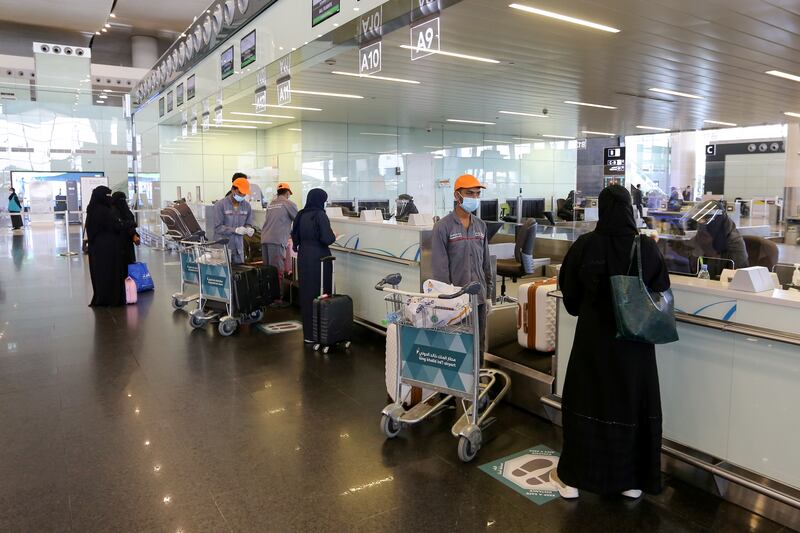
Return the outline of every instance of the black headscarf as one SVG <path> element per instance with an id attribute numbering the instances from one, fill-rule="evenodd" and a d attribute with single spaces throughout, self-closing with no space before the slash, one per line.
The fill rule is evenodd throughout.
<path id="1" fill-rule="evenodd" d="M 85 229 L 87 237 L 91 246 L 96 236 L 103 231 L 108 229 L 113 226 L 114 218 L 111 208 L 111 189 L 105 186 L 98 186 L 92 192 L 91 198 L 86 209 Z"/>
<path id="2" fill-rule="evenodd" d="M 631 196 L 625 187 L 618 185 L 611 185 L 601 192 L 598 199 L 599 219 L 595 231 L 604 235 L 613 236 L 636 235 L 638 231 L 633 213 Z"/>
<path id="3" fill-rule="evenodd" d="M 134 216 L 127 203 L 127 199 L 125 193 L 120 191 L 112 193 L 111 200 L 112 206 L 116 209 L 119 214 L 121 219 L 126 221 L 130 221 L 134 220 Z"/>
<path id="4" fill-rule="evenodd" d="M 90 201 L 86 209 L 87 214 L 91 214 L 92 212 L 97 210 L 98 207 L 106 207 L 110 208 L 112 204 L 110 194 L 111 196 L 111 189 L 105 186 L 99 186 L 93 189 Z"/>
<path id="5" fill-rule="evenodd" d="M 324 211 L 326 202 L 328 198 L 327 192 L 320 188 L 314 188 L 308 193 L 304 207 L 297 215 L 293 224 L 291 235 L 293 243 L 293 247 L 296 251 L 299 244 L 299 230 L 301 219 L 308 213 L 316 211 Z"/>

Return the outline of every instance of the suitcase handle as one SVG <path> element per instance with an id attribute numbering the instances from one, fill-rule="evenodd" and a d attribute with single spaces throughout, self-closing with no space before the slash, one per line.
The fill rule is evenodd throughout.
<path id="1" fill-rule="evenodd" d="M 331 255 L 330 256 L 322 257 L 320 260 L 321 265 L 320 272 L 320 297 L 324 296 L 324 267 L 325 263 L 330 262 L 332 266 L 331 270 L 332 284 L 331 291 L 331 295 L 336 294 L 335 287 L 335 256 Z"/>

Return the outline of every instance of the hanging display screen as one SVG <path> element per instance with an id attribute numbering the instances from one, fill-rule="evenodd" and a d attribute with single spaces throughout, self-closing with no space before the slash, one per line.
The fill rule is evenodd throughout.
<path id="1" fill-rule="evenodd" d="M 187 101 L 195 97 L 195 75 L 191 75 L 193 76 L 188 77 L 187 82 L 186 95 Z"/>
<path id="2" fill-rule="evenodd" d="M 341 9 L 340 4 L 340 0 L 312 0 L 312 27 L 313 27 L 323 22 L 332 16 L 340 12 Z"/>
<path id="3" fill-rule="evenodd" d="M 164 116 L 165 112 L 165 100 L 163 97 L 159 99 L 159 116 L 160 118 Z"/>
<path id="4" fill-rule="evenodd" d="M 174 95 L 173 91 L 169 91 L 167 94 L 167 112 L 171 112 L 173 111 L 174 103 Z"/>
<path id="5" fill-rule="evenodd" d="M 234 73 L 234 47 L 232 46 L 221 53 L 220 59 L 221 77 L 223 80 L 230 76 Z"/>
<path id="6" fill-rule="evenodd" d="M 184 102 L 184 84 L 182 83 L 177 85 L 176 92 L 176 104 L 177 106 L 181 106 Z"/>
<path id="7" fill-rule="evenodd" d="M 254 30 L 241 39 L 240 46 L 241 56 L 240 61 L 241 69 L 251 64 L 256 61 L 256 30 Z"/>

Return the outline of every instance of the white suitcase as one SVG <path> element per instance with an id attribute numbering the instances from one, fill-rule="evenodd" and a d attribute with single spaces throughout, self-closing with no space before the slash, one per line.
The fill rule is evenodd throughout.
<path id="1" fill-rule="evenodd" d="M 518 295 L 518 343 L 523 347 L 543 352 L 551 352 L 555 351 L 556 329 L 556 299 L 546 295 L 557 289 L 557 283 L 555 279 L 548 279 L 531 283 L 520 285 Z"/>

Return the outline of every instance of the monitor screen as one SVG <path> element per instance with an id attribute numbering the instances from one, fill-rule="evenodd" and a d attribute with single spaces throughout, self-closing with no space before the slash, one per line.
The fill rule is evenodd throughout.
<path id="1" fill-rule="evenodd" d="M 334 15 L 340 12 L 341 8 L 340 4 L 340 0 L 312 0 L 312 28 Z"/>
<path id="2" fill-rule="evenodd" d="M 545 198 L 523 198 L 522 203 L 522 218 L 543 218 L 545 210 Z"/>
<path id="3" fill-rule="evenodd" d="M 177 85 L 176 94 L 176 104 L 177 106 L 181 106 L 183 104 L 184 100 L 184 85 L 185 84 L 181 83 Z"/>
<path id="4" fill-rule="evenodd" d="M 221 77 L 223 80 L 230 76 L 234 73 L 234 48 L 235 47 L 231 46 L 220 54 L 220 61 Z"/>
<path id="5" fill-rule="evenodd" d="M 241 69 L 256 61 L 256 30 L 254 30 L 241 39 L 240 46 L 241 62 L 240 60 Z"/>
<path id="6" fill-rule="evenodd" d="M 354 201 L 350 200 L 333 200 L 328 202 L 328 206 L 333 207 L 342 207 L 347 211 L 354 212 Z"/>
<path id="7" fill-rule="evenodd" d="M 509 211 L 506 216 L 513 217 L 517 216 L 516 215 L 517 207 L 517 198 L 511 199 L 510 198 L 506 200 L 506 204 L 508 205 L 509 209 Z"/>
<path id="8" fill-rule="evenodd" d="M 389 214 L 389 200 L 358 200 L 358 212 L 360 213 L 365 210 L 381 210 L 385 214 Z"/>
<path id="9" fill-rule="evenodd" d="M 188 77 L 186 84 L 187 84 L 186 93 L 186 97 L 187 101 L 195 97 L 196 88 L 195 83 L 196 78 L 194 74 Z"/>
<path id="10" fill-rule="evenodd" d="M 487 221 L 497 221 L 499 214 L 499 199 L 482 199 L 480 202 L 480 207 L 479 216 L 482 220 Z"/>

